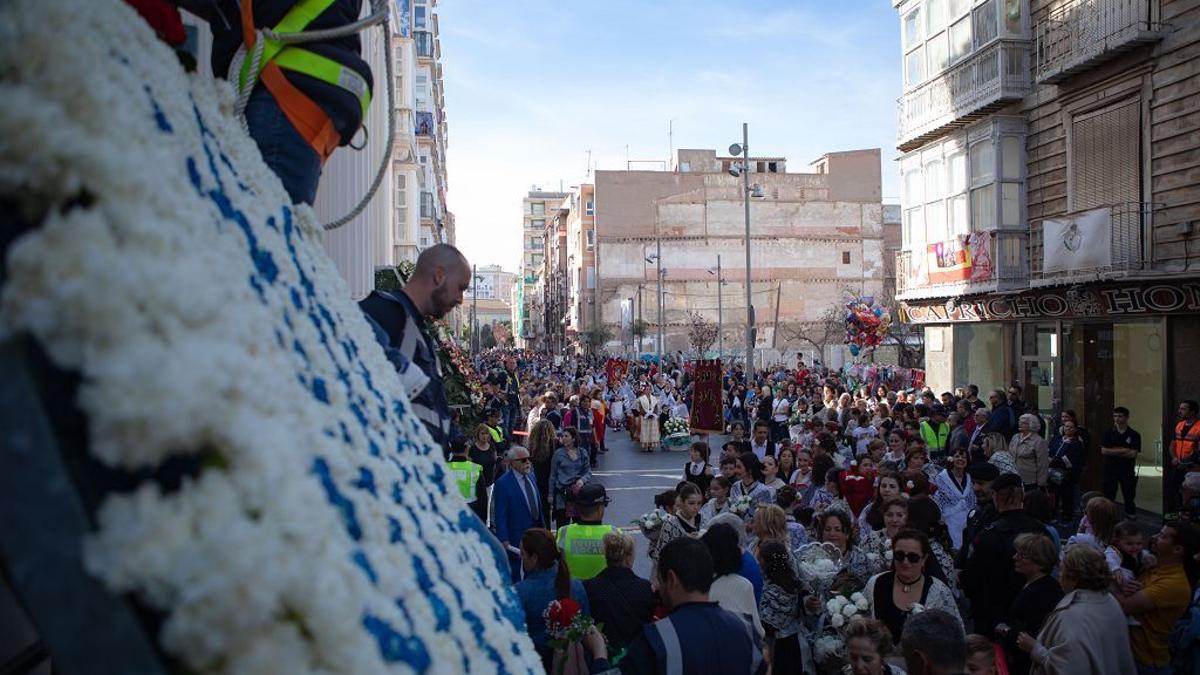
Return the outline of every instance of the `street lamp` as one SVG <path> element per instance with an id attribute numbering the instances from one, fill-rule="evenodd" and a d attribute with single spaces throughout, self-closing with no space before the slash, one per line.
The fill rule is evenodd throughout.
<path id="1" fill-rule="evenodd" d="M 656 350 L 658 367 L 661 373 L 663 369 L 662 357 L 663 345 L 663 323 L 664 319 L 663 304 L 663 294 L 662 281 L 666 272 L 661 265 L 661 239 L 656 236 L 656 253 L 645 257 L 646 263 L 656 263 L 657 295 L 657 331 Z"/>
<path id="2" fill-rule="evenodd" d="M 752 186 L 749 181 L 750 167 L 750 157 L 748 143 L 748 123 L 743 123 L 743 140 L 741 144 L 734 143 L 728 149 L 732 156 L 744 156 L 740 166 L 736 164 L 730 167 L 729 173 L 735 177 L 741 176 L 743 180 L 743 194 L 745 229 L 745 240 L 746 326 L 745 340 L 746 358 L 746 376 L 750 377 L 753 370 L 754 326 L 754 313 L 751 301 L 751 265 L 750 232 L 750 198 L 761 198 L 765 196 L 761 186 L 757 184 Z"/>
<path id="3" fill-rule="evenodd" d="M 476 265 L 472 264 L 472 271 L 473 280 L 472 285 L 472 332 L 471 349 L 474 356 L 479 350 L 479 330 L 477 310 L 478 290 L 478 285 L 484 278 L 480 275 L 476 274 Z"/>
<path id="4" fill-rule="evenodd" d="M 719 253 L 717 256 L 717 264 L 715 272 L 718 288 L 718 359 L 723 358 L 723 314 L 722 287 L 726 282 L 721 273 L 721 257 Z M 714 274 L 714 269 L 708 269 L 709 274 Z"/>

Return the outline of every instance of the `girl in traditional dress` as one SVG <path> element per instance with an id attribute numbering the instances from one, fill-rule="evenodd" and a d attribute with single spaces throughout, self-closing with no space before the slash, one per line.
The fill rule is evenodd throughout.
<path id="1" fill-rule="evenodd" d="M 637 399 L 637 404 L 640 415 L 641 423 L 639 437 L 639 441 L 644 452 L 653 452 L 660 442 L 659 418 L 660 406 L 659 399 L 653 394 L 652 387 L 648 384 L 644 386 L 642 395 Z"/>

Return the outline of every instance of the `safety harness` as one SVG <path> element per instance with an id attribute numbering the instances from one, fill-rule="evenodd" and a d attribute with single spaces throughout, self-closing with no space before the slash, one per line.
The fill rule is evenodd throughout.
<path id="1" fill-rule="evenodd" d="M 358 72 L 334 60 L 277 38 L 283 35 L 301 33 L 337 0 L 300 0 L 271 30 L 255 31 L 251 0 L 241 0 L 241 20 L 243 32 L 243 48 L 248 56 L 242 59 L 237 82 L 240 99 L 245 99 L 260 79 L 276 101 L 294 128 L 317 153 L 322 165 L 340 144 L 341 136 L 332 121 L 322 108 L 287 80 L 284 70 L 300 73 L 347 91 L 359 101 L 364 123 L 371 98 L 369 83 Z"/>

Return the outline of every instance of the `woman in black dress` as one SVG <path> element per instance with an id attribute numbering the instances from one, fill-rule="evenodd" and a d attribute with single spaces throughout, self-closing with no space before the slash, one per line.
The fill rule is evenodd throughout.
<path id="1" fill-rule="evenodd" d="M 1017 638 L 1021 632 L 1037 635 L 1046 617 L 1065 595 L 1059 583 L 1050 574 L 1059 559 L 1055 547 L 1049 536 L 1033 533 L 1017 535 L 1014 544 L 1015 552 L 1013 558 L 1015 570 L 1025 578 L 1026 584 L 1015 596 L 1004 619 L 996 627 L 997 639 L 1004 649 L 1008 660 L 1009 672 L 1013 675 L 1025 675 L 1030 672 L 1031 664 L 1028 653 L 1018 648 Z"/>

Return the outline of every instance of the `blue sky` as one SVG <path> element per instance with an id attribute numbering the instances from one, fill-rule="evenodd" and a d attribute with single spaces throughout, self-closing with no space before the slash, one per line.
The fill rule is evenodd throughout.
<path id="1" fill-rule="evenodd" d="M 669 120 L 674 120 L 674 147 L 722 149 L 741 138 L 741 122 L 749 122 L 753 154 L 786 155 L 792 171 L 806 170 L 808 162 L 828 151 L 882 147 L 885 198 L 899 195 L 895 164 L 896 99 L 901 92 L 899 18 L 887 0 L 753 0 L 745 2 L 698 0 L 631 1 L 519 0 L 515 2 L 444 0 L 438 6 L 449 131 L 448 165 L 449 205 L 457 219 L 459 245 L 474 263 L 498 263 L 514 272 L 521 256 L 521 199 L 533 184 L 549 190 L 587 180 L 588 149 L 595 169 L 624 169 L 626 154 L 633 160 L 667 160 Z"/>

